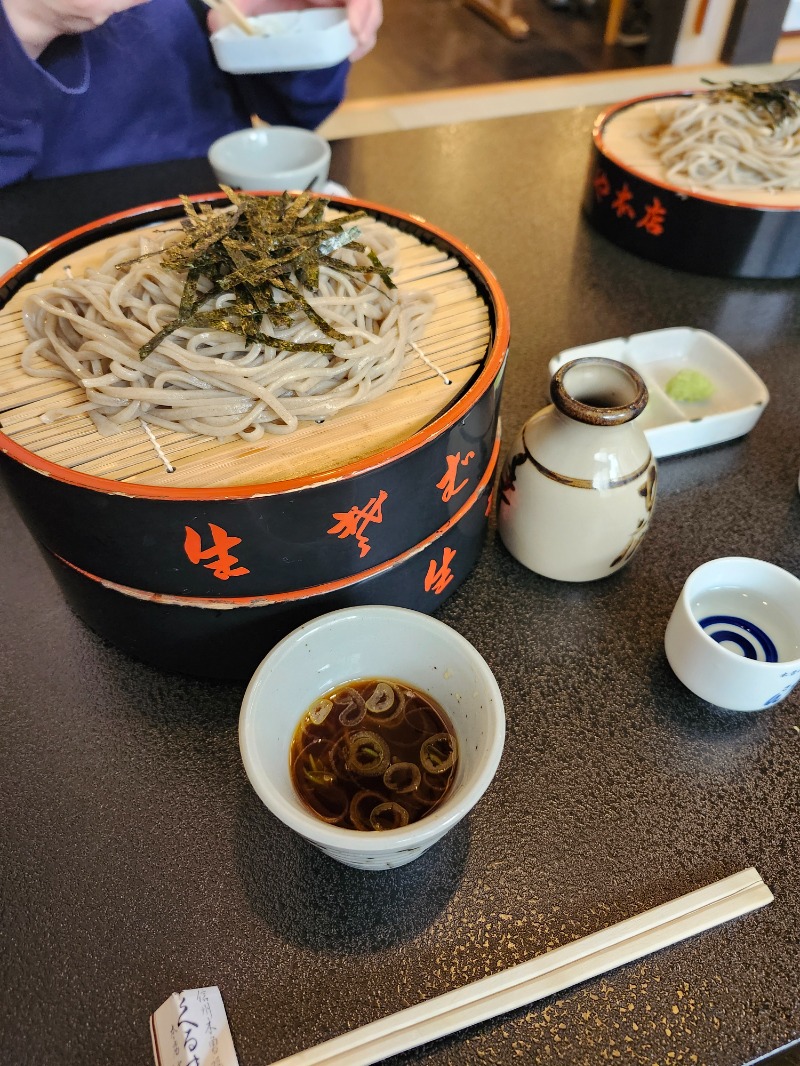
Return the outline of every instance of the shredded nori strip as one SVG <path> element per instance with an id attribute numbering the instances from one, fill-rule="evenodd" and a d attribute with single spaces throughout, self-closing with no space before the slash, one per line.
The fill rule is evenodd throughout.
<path id="1" fill-rule="evenodd" d="M 706 78 L 701 79 L 704 83 L 714 87 L 710 95 L 714 98 L 727 101 L 740 102 L 752 110 L 762 122 L 776 130 L 784 121 L 800 118 L 800 94 L 787 84 L 796 76 L 796 72 L 785 79 L 771 83 L 750 83 L 742 81 L 733 81 L 725 86 Z"/>
<path id="2" fill-rule="evenodd" d="M 149 252 L 118 267 L 159 254 L 164 268 L 187 274 L 176 317 L 138 350 L 142 359 L 154 351 L 175 330 L 182 327 L 219 329 L 284 352 L 303 351 L 332 354 L 334 346 L 328 342 L 295 343 L 281 340 L 264 332 L 265 319 L 276 329 L 289 327 L 293 315 L 302 312 L 331 342 L 347 339 L 311 307 L 303 291 L 318 292 L 321 264 L 349 275 L 375 276 L 389 289 L 395 288 L 390 271 L 373 251 L 357 240 L 361 232 L 352 223 L 365 217 L 363 210 L 325 220 L 324 214 L 329 201 L 306 191 L 296 195 L 288 193 L 261 197 L 222 187 L 232 206 L 215 210 L 208 204 L 195 205 L 187 196 L 180 196 L 186 216 L 181 222 L 182 236 L 161 252 Z M 345 245 L 368 256 L 369 267 L 346 263 L 330 253 Z M 205 306 L 221 292 L 232 293 L 235 299 L 216 309 Z"/>

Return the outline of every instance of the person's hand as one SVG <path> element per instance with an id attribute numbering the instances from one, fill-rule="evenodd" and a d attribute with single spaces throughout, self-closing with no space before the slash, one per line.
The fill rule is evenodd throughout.
<path id="1" fill-rule="evenodd" d="M 357 47 L 350 58 L 355 61 L 368 53 L 376 45 L 377 35 L 383 19 L 382 0 L 348 0 L 348 15 L 351 28 L 357 42 Z"/>
<path id="2" fill-rule="evenodd" d="M 351 30 L 358 44 L 349 59 L 357 60 L 369 52 L 375 45 L 378 30 L 383 19 L 382 0 L 334 0 L 234 0 L 242 13 L 249 17 L 289 10 L 299 10 L 316 7 L 339 7 L 346 6 Z M 213 33 L 229 21 L 224 14 L 212 11 L 208 18 L 209 27 Z"/>
<path id="3" fill-rule="evenodd" d="M 64 34 L 75 34 L 85 32 L 103 24 L 112 14 L 149 1 L 145 0 L 3 0 L 6 16 L 21 44 L 31 58 L 36 59 L 55 38 Z"/>

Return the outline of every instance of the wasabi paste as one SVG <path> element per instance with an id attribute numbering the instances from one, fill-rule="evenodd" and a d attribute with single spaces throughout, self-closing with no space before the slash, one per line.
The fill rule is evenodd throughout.
<path id="1" fill-rule="evenodd" d="M 665 391 L 671 399 L 681 402 L 701 402 L 709 399 L 715 389 L 714 383 L 704 374 L 694 369 L 685 368 L 677 372 L 666 384 Z"/>

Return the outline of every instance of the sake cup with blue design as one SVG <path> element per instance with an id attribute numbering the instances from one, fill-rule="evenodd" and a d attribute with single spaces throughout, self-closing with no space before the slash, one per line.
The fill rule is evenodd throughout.
<path id="1" fill-rule="evenodd" d="M 701 698 L 726 710 L 753 711 L 772 706 L 787 697 L 800 679 L 800 579 L 783 569 L 766 561 L 742 557 L 729 557 L 707 561 L 689 575 L 667 625 L 664 645 L 670 666 L 684 685 Z"/>

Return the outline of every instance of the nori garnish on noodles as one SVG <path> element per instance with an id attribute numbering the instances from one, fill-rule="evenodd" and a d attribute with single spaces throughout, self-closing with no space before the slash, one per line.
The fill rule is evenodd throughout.
<path id="1" fill-rule="evenodd" d="M 741 103 L 749 109 L 763 122 L 775 130 L 785 121 L 800 118 L 800 94 L 788 85 L 794 74 L 783 80 L 770 83 L 751 83 L 743 81 L 733 81 L 726 85 L 705 78 L 701 79 L 704 83 L 714 87 L 710 94 L 712 98 Z"/>
<path id="2" fill-rule="evenodd" d="M 318 291 L 320 264 L 349 275 L 376 275 L 387 288 L 394 288 L 390 271 L 373 251 L 356 240 L 361 231 L 351 223 L 365 217 L 364 210 L 327 219 L 323 217 L 329 201 L 309 193 L 257 196 L 239 192 L 222 185 L 232 207 L 220 210 L 205 204 L 195 205 L 187 196 L 180 196 L 187 217 L 182 220 L 183 235 L 160 253 L 164 268 L 187 274 L 177 316 L 138 350 L 143 359 L 176 329 L 186 327 L 223 330 L 283 352 L 302 351 L 332 354 L 335 341 L 347 339 L 312 308 L 303 291 Z M 275 328 L 287 327 L 296 313 L 302 312 L 331 342 L 288 342 L 263 332 L 264 318 Z M 345 245 L 368 256 L 370 266 L 361 267 L 341 261 L 330 253 Z M 214 297 L 229 292 L 236 298 L 221 308 L 204 309 Z"/>

